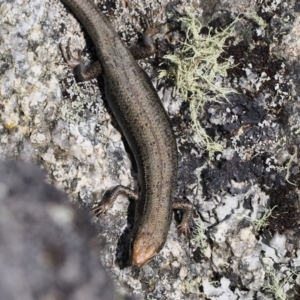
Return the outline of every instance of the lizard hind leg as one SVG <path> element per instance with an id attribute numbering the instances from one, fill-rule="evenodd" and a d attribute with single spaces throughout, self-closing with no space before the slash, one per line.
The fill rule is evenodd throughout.
<path id="1" fill-rule="evenodd" d="M 188 201 L 176 201 L 174 202 L 173 203 L 173 209 L 182 211 L 182 218 L 181 222 L 178 226 L 178 232 L 179 234 L 183 234 L 188 238 L 190 235 L 190 226 L 192 222 L 193 208 L 192 204 Z"/>
<path id="2" fill-rule="evenodd" d="M 115 187 L 110 191 L 106 193 L 100 202 L 96 203 L 95 204 L 91 210 L 93 214 L 97 217 L 98 217 L 102 214 L 106 213 L 107 211 L 113 204 L 119 195 L 124 195 L 131 199 L 136 200 L 138 200 L 138 193 L 127 187 L 120 185 L 119 185 Z"/>
<path id="3" fill-rule="evenodd" d="M 153 19 L 153 13 L 152 9 L 149 14 L 148 12 L 145 16 L 138 8 L 135 8 L 137 11 L 141 20 L 141 28 L 143 28 L 143 30 L 141 30 L 138 26 L 134 25 L 135 29 L 142 35 L 142 39 L 143 41 L 142 45 L 134 44 L 129 47 L 129 49 L 134 58 L 137 60 L 141 59 L 146 58 L 156 53 L 156 48 L 157 48 L 153 39 L 154 35 L 156 35 L 160 30 L 161 25 L 154 24 Z"/>
<path id="4" fill-rule="evenodd" d="M 69 37 L 68 42 L 66 47 L 63 47 L 60 43 L 60 48 L 65 61 L 64 65 L 66 65 L 71 68 L 72 68 L 75 74 L 78 77 L 79 81 L 87 81 L 97 77 L 101 74 L 102 70 L 101 66 L 99 62 L 100 61 L 91 62 L 87 63 L 83 61 L 82 56 L 82 52 L 80 51 L 77 52 L 77 57 L 75 57 L 70 48 L 71 44 L 71 40 Z"/>

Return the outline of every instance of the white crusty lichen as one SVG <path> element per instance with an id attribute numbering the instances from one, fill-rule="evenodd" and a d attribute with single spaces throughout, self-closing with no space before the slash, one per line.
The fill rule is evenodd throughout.
<path id="1" fill-rule="evenodd" d="M 69 124 L 79 124 L 83 120 L 87 118 L 87 115 L 90 110 L 94 110 L 99 111 L 99 97 L 97 93 L 93 94 L 96 95 L 92 98 L 90 94 L 85 92 L 91 84 L 90 82 L 81 83 L 81 87 L 79 87 L 79 83 L 73 82 L 70 87 L 67 88 L 67 91 L 71 98 L 63 99 L 60 109 L 60 118 Z M 72 100 L 73 96 L 76 100 Z"/>
<path id="2" fill-rule="evenodd" d="M 262 5 L 262 12 L 266 12 L 275 11 L 280 7 L 282 0 L 258 0 L 257 2 Z"/>
<path id="3" fill-rule="evenodd" d="M 235 90 L 222 84 L 223 78 L 227 77 L 227 70 L 233 67 L 233 62 L 229 59 L 223 59 L 222 63 L 219 60 L 221 54 L 224 53 L 225 43 L 228 38 L 234 36 L 234 24 L 240 19 L 238 19 L 222 31 L 218 31 L 213 33 L 211 27 L 206 35 L 200 32 L 205 26 L 200 20 L 186 10 L 186 15 L 180 19 L 186 32 L 186 39 L 182 44 L 181 49 L 174 54 L 164 56 L 170 63 L 169 69 L 160 72 L 160 78 L 165 76 L 174 80 L 177 90 L 184 98 L 190 102 L 190 109 L 193 129 L 196 133 L 196 137 L 195 141 L 209 152 L 210 156 L 217 151 L 222 151 L 222 146 L 214 141 L 208 135 L 198 120 L 203 112 L 204 105 L 209 102 L 219 101 L 222 99 L 228 100 L 228 94 L 237 92 Z"/>

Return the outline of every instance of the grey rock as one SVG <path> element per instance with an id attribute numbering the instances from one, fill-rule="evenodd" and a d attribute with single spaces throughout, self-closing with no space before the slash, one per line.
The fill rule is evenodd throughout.
<path id="1" fill-rule="evenodd" d="M 21 299 L 25 300 L 38 299 L 70 299 L 74 300 L 85 299 L 116 299 L 116 294 L 112 281 L 98 260 L 99 246 L 93 240 L 95 231 L 89 220 L 88 214 L 71 204 L 66 195 L 43 181 L 43 173 L 36 167 L 23 163 L 11 162 L 0 162 L 0 296 L 1 300 Z"/>

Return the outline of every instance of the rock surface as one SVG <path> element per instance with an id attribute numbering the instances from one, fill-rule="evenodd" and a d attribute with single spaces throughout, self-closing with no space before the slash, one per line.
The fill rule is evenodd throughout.
<path id="1" fill-rule="evenodd" d="M 192 203 L 199 218 L 191 244 L 178 236 L 173 222 L 165 247 L 151 262 L 138 271 L 128 267 L 128 243 L 133 217 L 131 205 L 127 211 L 128 201 L 121 197 L 107 215 L 95 221 L 99 239 L 106 242 L 100 256 L 105 266 L 120 288 L 143 299 L 267 299 L 285 297 L 295 300 L 299 291 L 300 246 L 299 213 L 299 111 L 300 65 L 298 59 L 300 34 L 299 29 L 299 1 L 199 0 L 180 3 L 165 1 L 148 1 L 155 20 L 168 17 L 175 7 L 180 15 L 188 5 L 203 23 L 209 23 L 214 33 L 225 28 L 240 16 L 240 20 L 236 23 L 234 36 L 228 40 L 223 59 L 228 58 L 234 63 L 224 78 L 216 78 L 216 84 L 236 89 L 238 93 L 229 96 L 229 101 L 207 103 L 198 119 L 212 140 L 222 145 L 223 150 L 211 156 L 195 142 L 198 138 L 192 129 L 190 106 L 168 81 L 157 77 L 157 66 L 141 63 L 150 76 L 169 114 L 178 141 L 179 169 L 177 198 L 187 197 Z M 136 188 L 136 175 L 118 127 L 106 104 L 102 80 L 78 83 L 71 72 L 63 66 L 59 45 L 71 37 L 75 49 L 84 49 L 84 57 L 95 59 L 93 47 L 83 28 L 59 0 L 17 0 L 13 1 L 0 1 L 0 154 L 2 158 L 28 161 L 44 168 L 48 182 L 66 191 L 73 202 L 89 207 L 101 198 L 106 190 L 118 184 Z M 139 21 L 137 0 L 127 5 L 124 1 L 106 1 L 99 5 L 126 43 L 135 39 Z M 183 28 L 178 34 L 185 34 Z"/>
<path id="2" fill-rule="evenodd" d="M 115 290 L 112 280 L 99 262 L 98 252 L 100 247 L 95 238 L 95 230 L 89 220 L 88 214 L 70 203 L 66 194 L 43 182 L 43 172 L 30 164 L 12 162 L 0 162 L 0 291 L 0 299 L 6 300 L 11 299 L 68 299 L 72 300 L 81 299 L 117 299 Z"/>

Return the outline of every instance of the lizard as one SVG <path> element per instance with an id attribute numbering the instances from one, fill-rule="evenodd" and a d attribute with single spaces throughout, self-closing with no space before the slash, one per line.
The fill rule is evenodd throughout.
<path id="1" fill-rule="evenodd" d="M 133 47 L 129 50 L 123 43 L 109 22 L 92 0 L 61 0 L 78 18 L 90 36 L 96 50 L 98 61 L 88 65 L 81 63 L 81 57 L 77 58 L 72 55 L 70 49 L 70 39 L 66 49 L 61 51 L 68 65 L 74 68 L 80 80 L 88 80 L 101 74 L 104 78 L 105 91 L 108 103 L 130 147 L 137 165 L 139 191 L 134 191 L 128 187 L 118 186 L 112 189 L 108 197 L 104 197 L 101 201 L 93 210 L 97 217 L 106 212 L 120 193 L 136 201 L 135 210 L 134 225 L 131 236 L 130 260 L 132 266 L 141 267 L 155 256 L 162 248 L 166 241 L 172 218 L 172 209 L 179 209 L 183 211 L 182 220 L 178 228 L 180 233 L 189 234 L 189 224 L 192 213 L 191 204 L 187 202 L 173 201 L 174 192 L 176 184 L 178 163 L 177 158 L 177 148 L 176 141 L 169 118 L 150 79 L 135 60 L 155 52 L 155 48 L 152 38 L 155 28 L 147 28 L 144 33 L 145 49 Z"/>

